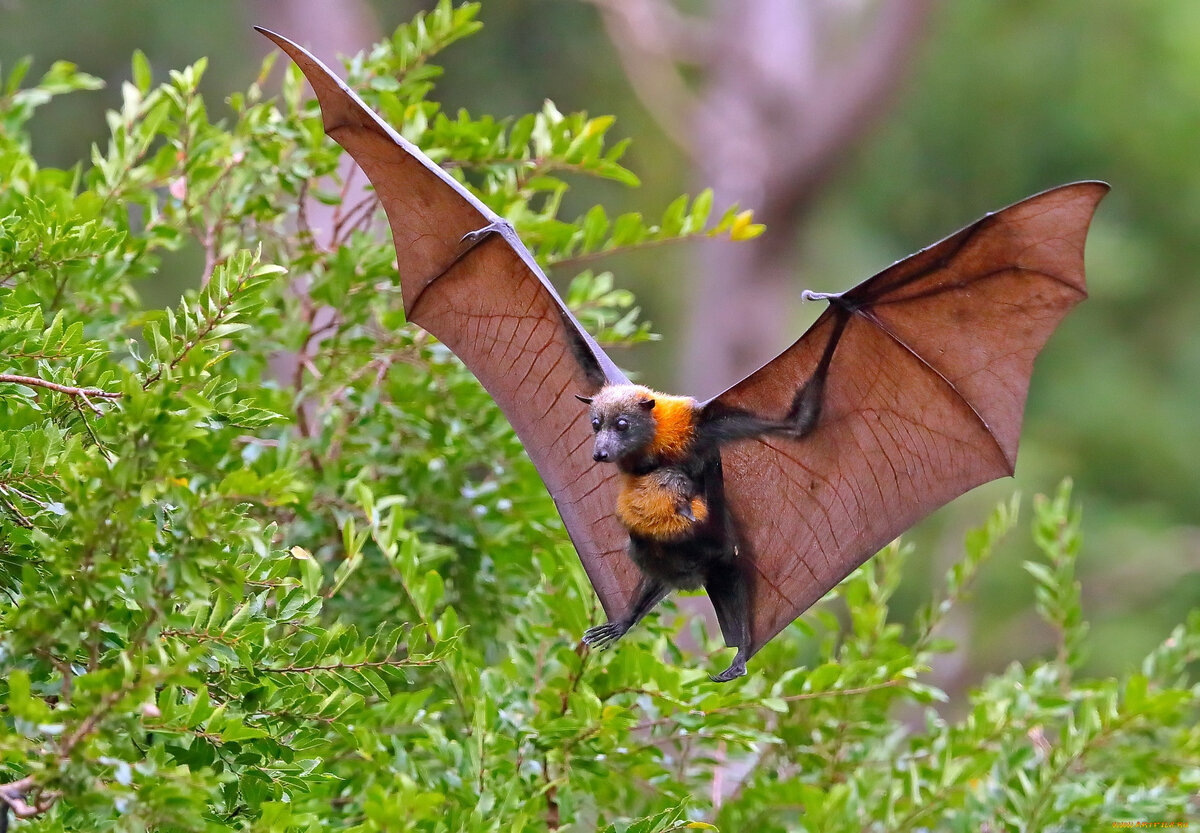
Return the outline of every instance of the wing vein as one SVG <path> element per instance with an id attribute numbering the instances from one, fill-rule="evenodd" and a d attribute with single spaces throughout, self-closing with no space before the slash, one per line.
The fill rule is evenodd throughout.
<path id="1" fill-rule="evenodd" d="M 996 448 L 1011 474 L 1014 469 L 1014 461 L 1009 460 L 1008 456 L 991 428 L 972 402 L 958 390 L 954 383 L 868 309 L 859 307 L 853 310 L 855 315 L 875 326 L 896 344 L 908 353 L 927 369 L 938 377 L 954 396 L 965 405 Z"/>
<path id="2" fill-rule="evenodd" d="M 871 301 L 870 307 L 891 306 L 922 300 L 949 292 L 965 290 L 972 284 L 987 280 L 1007 277 L 1010 272 L 1018 272 L 1041 277 L 1064 286 L 1082 297 L 1086 297 L 1086 293 L 1073 283 L 1053 273 L 1040 269 L 1012 264 L 1008 264 L 998 269 L 972 277 L 968 280 L 934 286 L 911 294 Z"/>

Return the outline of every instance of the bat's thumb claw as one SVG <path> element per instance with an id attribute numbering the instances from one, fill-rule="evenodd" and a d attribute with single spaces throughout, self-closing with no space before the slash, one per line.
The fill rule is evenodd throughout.
<path id="1" fill-rule="evenodd" d="M 817 292 L 810 290 L 804 290 L 802 293 L 802 300 L 808 301 L 821 300 L 832 300 L 840 297 L 841 293 L 827 293 Z"/>
<path id="2" fill-rule="evenodd" d="M 491 234 L 498 234 L 505 236 L 507 231 L 511 231 L 511 224 L 503 219 L 497 219 L 478 229 L 465 233 L 460 242 L 470 245 L 474 245 Z"/>

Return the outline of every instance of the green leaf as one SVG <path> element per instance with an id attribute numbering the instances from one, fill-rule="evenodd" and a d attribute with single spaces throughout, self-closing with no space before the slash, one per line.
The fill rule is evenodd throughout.
<path id="1" fill-rule="evenodd" d="M 139 49 L 134 51 L 132 61 L 132 71 L 134 84 L 140 92 L 144 95 L 149 92 L 152 82 L 152 75 L 148 59 L 142 51 Z"/>

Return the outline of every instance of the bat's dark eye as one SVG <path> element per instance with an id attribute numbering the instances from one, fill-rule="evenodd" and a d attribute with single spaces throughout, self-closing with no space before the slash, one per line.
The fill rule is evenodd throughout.
<path id="1" fill-rule="evenodd" d="M 599 432 L 601 425 L 601 420 L 598 418 L 594 418 L 590 421 L 594 432 Z"/>
<path id="2" fill-rule="evenodd" d="M 624 418 L 618 418 L 615 423 L 616 429 L 621 432 L 627 431 L 630 425 L 628 420 Z"/>

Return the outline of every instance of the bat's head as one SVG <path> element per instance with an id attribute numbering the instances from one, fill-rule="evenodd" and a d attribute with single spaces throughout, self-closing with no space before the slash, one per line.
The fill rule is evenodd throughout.
<path id="1" fill-rule="evenodd" d="M 595 434 L 593 457 L 597 462 L 614 462 L 626 470 L 651 457 L 659 459 L 676 457 L 685 451 L 691 440 L 694 420 L 695 401 L 686 397 L 667 396 L 640 385 L 605 385 L 591 398 L 576 396 L 589 406 L 592 427 Z"/>
<path id="2" fill-rule="evenodd" d="M 642 386 L 626 384 L 604 386 L 591 398 L 576 396 L 589 406 L 592 427 L 595 434 L 593 457 L 597 462 L 613 462 L 619 464 L 630 464 L 647 453 L 655 438 L 656 421 L 653 414 L 656 404 L 655 392 Z"/>

